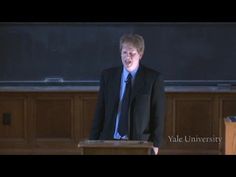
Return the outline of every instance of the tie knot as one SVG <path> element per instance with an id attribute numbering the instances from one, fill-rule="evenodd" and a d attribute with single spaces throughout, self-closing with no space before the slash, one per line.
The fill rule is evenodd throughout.
<path id="1" fill-rule="evenodd" d="M 131 73 L 129 73 L 125 82 L 126 82 L 126 83 L 131 81 L 132 77 Z"/>

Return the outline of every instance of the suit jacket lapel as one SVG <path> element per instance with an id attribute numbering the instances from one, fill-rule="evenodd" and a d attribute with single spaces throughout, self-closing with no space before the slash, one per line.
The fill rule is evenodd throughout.
<path id="1" fill-rule="evenodd" d="M 144 85 L 144 75 L 143 66 L 140 64 L 139 68 L 136 74 L 136 76 L 132 90 L 131 99 L 131 104 L 133 100 L 138 93 L 140 89 L 142 89 Z"/>
<path id="2" fill-rule="evenodd" d="M 117 71 L 113 77 L 115 78 L 111 78 L 113 83 L 112 84 L 112 88 L 111 88 L 114 92 L 112 93 L 114 93 L 111 98 L 111 105 L 112 103 L 111 107 L 113 110 L 113 116 L 111 117 L 115 118 L 114 114 L 118 113 L 117 112 L 119 102 L 120 90 L 121 77 L 122 71 L 122 67 L 119 67 Z"/>

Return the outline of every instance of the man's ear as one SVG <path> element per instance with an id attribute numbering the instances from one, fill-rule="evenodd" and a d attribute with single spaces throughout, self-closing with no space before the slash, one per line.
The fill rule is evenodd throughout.
<path id="1" fill-rule="evenodd" d="M 143 54 L 138 54 L 140 55 L 140 59 L 138 60 L 141 60 L 143 56 Z"/>

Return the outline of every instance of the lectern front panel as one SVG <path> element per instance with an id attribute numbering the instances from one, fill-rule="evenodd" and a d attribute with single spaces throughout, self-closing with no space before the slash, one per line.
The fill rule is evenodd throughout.
<path id="1" fill-rule="evenodd" d="M 88 141 L 83 141 L 79 143 L 78 147 L 82 149 L 81 150 L 82 155 L 150 155 L 151 153 L 152 148 L 153 144 L 151 142 L 141 141 L 105 141 L 97 140 L 99 141 L 90 140 L 86 140 Z"/>

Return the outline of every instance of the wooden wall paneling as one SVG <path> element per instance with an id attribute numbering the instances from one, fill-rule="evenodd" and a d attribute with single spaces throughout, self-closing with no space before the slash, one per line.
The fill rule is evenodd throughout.
<path id="1" fill-rule="evenodd" d="M 97 98 L 97 91 L 79 91 L 77 92 L 0 92 L 0 154 L 6 153 L 39 154 L 79 154 L 77 146 L 80 140 L 88 139 L 91 128 L 96 106 Z M 179 143 L 174 143 L 170 141 L 169 136 L 173 136 L 212 137 L 224 137 L 224 129 L 223 118 L 230 115 L 236 115 L 236 93 L 203 93 L 167 92 L 164 136 L 163 145 L 160 150 L 160 154 L 216 154 L 223 151 L 223 143 L 219 144 L 215 143 L 191 143 L 187 142 Z M 12 125 L 3 125 L 2 113 L 11 113 L 12 117 Z"/>
<path id="2" fill-rule="evenodd" d="M 37 147 L 42 148 L 52 147 L 53 148 L 57 147 L 58 148 L 74 147 L 75 141 L 74 129 L 73 128 L 74 122 L 73 97 L 69 94 L 61 94 L 51 93 L 49 94 L 38 94 L 34 96 L 33 101 L 33 112 L 34 132 L 35 140 Z"/>
<path id="3" fill-rule="evenodd" d="M 27 104 L 26 97 L 23 95 L 19 94 L 15 94 L 1 93 L 0 96 L 0 148 L 9 147 L 13 149 L 16 148 L 23 148 L 27 147 L 27 141 L 28 143 L 27 136 Z M 9 125 L 8 123 L 8 119 L 10 115 Z"/>
<path id="4" fill-rule="evenodd" d="M 74 115 L 75 119 L 74 122 L 74 126 L 75 138 L 76 144 L 78 144 L 82 136 L 82 131 L 81 129 L 83 121 L 82 123 L 81 119 L 82 121 L 82 98 L 81 98 L 83 94 L 81 94 L 77 93 L 74 97 Z"/>
<path id="5" fill-rule="evenodd" d="M 82 105 L 82 114 L 81 121 L 82 121 L 81 125 L 82 125 L 81 129 L 82 133 L 81 140 L 84 140 L 89 138 L 90 130 L 91 132 L 92 124 L 96 107 L 97 99 L 97 93 L 91 93 L 93 92 L 85 94 L 84 94 L 81 99 Z"/>
<path id="6" fill-rule="evenodd" d="M 172 142 L 172 146 L 177 148 L 186 149 L 206 150 L 206 154 L 208 150 L 213 150 L 217 149 L 218 145 L 217 143 L 209 142 L 197 141 L 201 138 L 211 138 L 216 136 L 219 134 L 217 129 L 218 123 L 217 123 L 216 102 L 213 95 L 207 94 L 177 94 L 174 99 L 174 106 L 175 110 L 173 119 L 175 120 L 174 126 L 175 134 L 172 136 L 177 137 L 178 141 L 173 143 Z M 179 138 L 182 138 L 182 142 Z"/>

